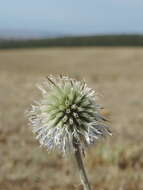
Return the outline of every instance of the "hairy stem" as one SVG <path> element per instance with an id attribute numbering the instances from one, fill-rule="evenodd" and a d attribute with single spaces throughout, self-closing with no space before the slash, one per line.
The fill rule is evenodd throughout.
<path id="1" fill-rule="evenodd" d="M 75 151 L 75 157 L 78 167 L 79 171 L 82 184 L 84 188 L 84 190 L 91 190 L 91 188 L 87 177 L 83 162 L 81 152 L 78 144 L 74 142 L 73 145 L 74 143 Z"/>

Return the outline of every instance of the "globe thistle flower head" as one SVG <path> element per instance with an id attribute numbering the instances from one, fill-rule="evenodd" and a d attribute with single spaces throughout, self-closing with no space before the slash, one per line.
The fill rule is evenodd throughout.
<path id="1" fill-rule="evenodd" d="M 36 139 L 38 139 L 41 145 L 47 148 L 47 150 L 59 150 L 65 153 L 69 153 L 74 152 L 74 143 L 77 143 L 79 146 L 81 151 L 84 151 L 87 146 L 95 143 L 99 137 L 104 137 L 111 133 L 108 127 L 103 124 L 106 120 L 100 113 L 100 106 L 96 102 L 96 98 L 95 91 L 90 88 L 88 88 L 85 82 L 69 78 L 66 76 L 60 76 L 56 77 L 50 76 L 38 87 L 42 93 L 42 97 L 40 101 L 35 103 L 35 105 L 32 105 L 32 109 L 28 113 L 30 124 L 33 128 L 33 132 L 36 133 Z"/>

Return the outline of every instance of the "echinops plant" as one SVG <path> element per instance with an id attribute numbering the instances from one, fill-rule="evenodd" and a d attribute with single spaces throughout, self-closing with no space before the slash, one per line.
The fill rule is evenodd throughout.
<path id="1" fill-rule="evenodd" d="M 101 106 L 97 104 L 96 95 L 95 91 L 87 86 L 84 81 L 78 81 L 69 77 L 60 75 L 56 77 L 52 76 L 48 76 L 41 85 L 38 85 L 38 87 L 42 93 L 42 97 L 40 101 L 36 102 L 28 113 L 29 122 L 32 127 L 34 133 L 36 133 L 36 139 L 38 139 L 41 145 L 49 151 L 59 150 L 61 152 L 65 155 L 74 154 L 80 174 L 82 183 L 84 187 L 84 190 L 91 190 L 91 188 L 85 171 L 83 162 L 82 157 L 86 149 L 91 145 L 96 143 L 99 138 L 104 137 L 108 134 L 112 135 L 109 127 L 104 124 L 107 121 L 100 113 Z"/>

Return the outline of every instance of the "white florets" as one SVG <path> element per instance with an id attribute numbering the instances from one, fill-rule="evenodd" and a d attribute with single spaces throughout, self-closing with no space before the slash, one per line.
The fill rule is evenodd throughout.
<path id="1" fill-rule="evenodd" d="M 65 76 L 60 76 L 56 78 L 51 76 L 44 81 L 42 85 L 38 86 L 42 93 L 42 97 L 40 101 L 34 105 L 33 105 L 31 110 L 28 114 L 29 120 L 33 128 L 33 132 L 37 134 L 36 139 L 38 139 L 41 145 L 47 148 L 47 150 L 53 150 L 57 149 L 65 153 L 72 152 L 74 151 L 73 141 L 79 144 L 80 149 L 83 150 L 90 144 L 94 144 L 99 137 L 105 137 L 106 135 L 111 133 L 108 127 L 103 124 L 106 120 L 100 113 L 100 106 L 96 102 L 96 98 L 94 90 L 88 88 L 85 82 L 69 78 Z"/>

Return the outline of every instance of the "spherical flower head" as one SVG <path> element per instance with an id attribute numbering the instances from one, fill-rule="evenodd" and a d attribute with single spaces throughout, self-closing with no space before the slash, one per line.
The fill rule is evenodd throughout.
<path id="1" fill-rule="evenodd" d="M 85 82 L 76 80 L 65 76 L 56 76 L 58 77 L 49 76 L 42 84 L 38 86 L 38 87 L 42 93 L 42 97 L 40 101 L 35 103 L 32 108 L 28 113 L 30 124 L 33 128 L 33 132 L 37 135 L 36 137 L 39 141 L 41 145 L 47 148 L 47 150 L 59 150 L 65 153 L 70 153 L 74 152 L 74 143 L 78 144 L 82 152 L 83 152 L 88 145 L 94 144 L 98 138 L 107 136 L 105 134 L 111 134 L 109 128 L 103 123 L 107 121 L 100 113 L 100 106 L 97 104 L 96 99 L 95 91 L 90 88 L 88 88 Z"/>

